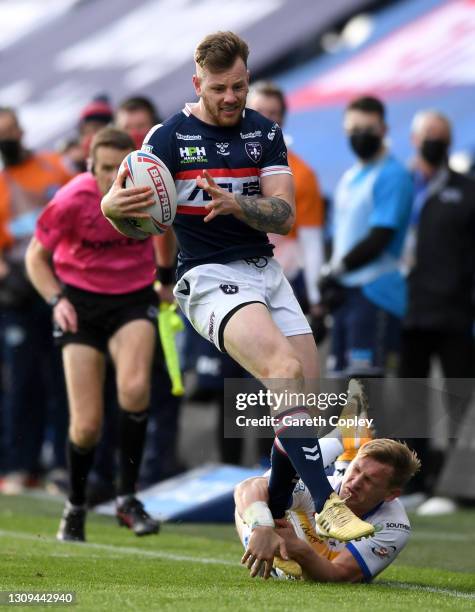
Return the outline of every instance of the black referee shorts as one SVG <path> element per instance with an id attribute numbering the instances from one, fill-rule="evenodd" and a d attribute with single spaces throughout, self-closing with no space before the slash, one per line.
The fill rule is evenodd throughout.
<path id="1" fill-rule="evenodd" d="M 65 332 L 54 322 L 53 334 L 56 346 L 64 346 L 72 343 L 88 345 L 102 352 L 106 353 L 109 339 L 123 326 L 133 320 L 147 320 L 152 322 L 156 328 L 158 305 L 158 296 L 151 285 L 143 289 L 125 294 L 112 295 L 89 292 L 66 284 L 63 295 L 72 303 L 76 311 L 78 319 L 78 329 L 77 333 Z"/>

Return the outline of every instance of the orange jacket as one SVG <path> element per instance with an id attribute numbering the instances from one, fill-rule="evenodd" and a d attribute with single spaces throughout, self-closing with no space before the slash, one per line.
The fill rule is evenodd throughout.
<path id="1" fill-rule="evenodd" d="M 296 211 L 296 221 L 291 231 L 286 238 L 296 239 L 297 234 L 298 227 L 313 226 L 322 227 L 324 223 L 324 205 L 317 179 L 315 174 L 309 165 L 301 158 L 289 149 L 288 154 L 288 161 L 294 177 L 295 189 Z"/>
<path id="2" fill-rule="evenodd" d="M 34 153 L 20 164 L 6 168 L 0 172 L 0 251 L 12 246 L 13 240 L 8 227 L 11 220 L 24 213 L 39 208 L 43 208 L 51 199 L 56 191 L 72 178 L 65 168 L 58 154 L 50 152 Z"/>

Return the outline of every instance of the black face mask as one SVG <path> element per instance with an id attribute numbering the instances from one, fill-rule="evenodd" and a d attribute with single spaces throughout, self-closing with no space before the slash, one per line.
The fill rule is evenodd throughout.
<path id="1" fill-rule="evenodd" d="M 448 142 L 441 139 L 427 139 L 422 142 L 420 150 L 420 155 L 426 162 L 435 167 L 443 164 L 447 160 L 448 152 Z"/>
<path id="2" fill-rule="evenodd" d="M 371 132 L 364 131 L 362 132 L 356 132 L 351 134 L 349 140 L 351 148 L 359 158 L 365 161 L 374 157 L 381 147 L 382 141 L 380 136 Z"/>
<path id="3" fill-rule="evenodd" d="M 20 163 L 22 159 L 22 149 L 21 145 L 19 141 L 14 139 L 4 139 L 0 141 L 0 154 L 3 160 L 4 166 L 9 166 L 16 165 Z"/>

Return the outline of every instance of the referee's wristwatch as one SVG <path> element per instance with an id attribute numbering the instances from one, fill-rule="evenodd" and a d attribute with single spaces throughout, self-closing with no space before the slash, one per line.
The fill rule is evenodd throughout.
<path id="1" fill-rule="evenodd" d="M 49 300 L 47 300 L 48 305 L 52 308 L 54 308 L 59 302 L 65 296 L 63 291 L 61 291 L 52 296 Z"/>

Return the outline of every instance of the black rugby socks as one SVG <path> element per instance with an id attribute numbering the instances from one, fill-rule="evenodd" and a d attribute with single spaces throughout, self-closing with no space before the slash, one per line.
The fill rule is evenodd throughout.
<path id="1" fill-rule="evenodd" d="M 325 502 L 333 491 L 325 473 L 320 445 L 317 438 L 314 434 L 314 426 L 303 425 L 281 426 L 276 428 L 276 435 L 293 466 L 309 490 L 314 502 L 316 512 L 320 513 Z M 303 421 L 311 418 L 307 410 L 302 407 L 291 411 L 293 419 Z M 280 478 L 279 472 L 276 477 Z"/>
<path id="2" fill-rule="evenodd" d="M 285 512 L 291 504 L 291 500 L 294 487 L 299 477 L 295 469 L 289 459 L 279 440 L 276 437 L 271 452 L 271 469 L 268 486 L 269 498 L 268 505 L 274 518 L 284 518 Z"/>
<path id="3" fill-rule="evenodd" d="M 79 447 L 68 438 L 67 443 L 67 450 L 66 448 L 70 485 L 69 501 L 74 506 L 84 506 L 86 502 L 86 490 L 87 478 L 94 462 L 95 446 L 87 449 Z"/>
<path id="4" fill-rule="evenodd" d="M 120 410 L 119 433 L 119 471 L 118 496 L 127 496 L 134 495 L 140 468 L 144 446 L 149 412 L 148 410 L 136 413 Z"/>

